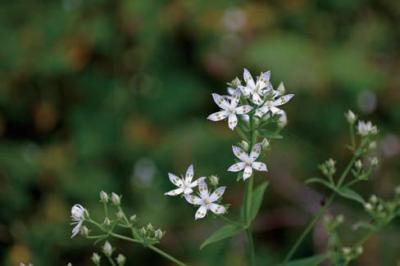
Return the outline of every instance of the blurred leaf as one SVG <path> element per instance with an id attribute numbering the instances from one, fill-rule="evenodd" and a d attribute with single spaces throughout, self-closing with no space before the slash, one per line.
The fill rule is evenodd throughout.
<path id="1" fill-rule="evenodd" d="M 202 249 L 206 246 L 212 243 L 214 243 L 220 241 L 224 239 L 229 238 L 239 233 L 243 230 L 243 227 L 239 225 L 227 225 L 222 227 L 215 232 L 209 237 L 201 244 L 200 249 Z"/>
<path id="2" fill-rule="evenodd" d="M 266 138 L 275 139 L 280 139 L 284 138 L 278 133 L 273 131 L 262 129 L 258 131 L 260 135 L 261 136 Z"/>
<path id="3" fill-rule="evenodd" d="M 278 266 L 316 266 L 323 262 L 326 258 L 328 256 L 324 254 L 322 255 L 318 255 L 306 258 L 296 260 L 289 262 L 285 264 L 281 264 Z"/>
<path id="4" fill-rule="evenodd" d="M 358 193 L 351 189 L 347 187 L 343 187 L 342 189 L 336 190 L 341 196 L 346 198 L 352 200 L 356 201 L 362 204 L 365 202 L 361 195 L 358 194 Z"/>

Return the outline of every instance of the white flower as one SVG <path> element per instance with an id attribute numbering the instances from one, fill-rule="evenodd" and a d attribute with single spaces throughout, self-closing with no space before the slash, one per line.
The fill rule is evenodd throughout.
<path id="1" fill-rule="evenodd" d="M 256 160 L 259 156 L 261 152 L 262 148 L 262 145 L 263 144 L 259 143 L 254 145 L 250 153 L 250 154 L 245 153 L 242 149 L 236 146 L 232 147 L 234 155 L 242 161 L 237 163 L 236 163 L 229 167 L 228 171 L 234 172 L 238 172 L 244 170 L 243 175 L 243 180 L 245 180 L 251 176 L 253 172 L 253 169 L 260 171 L 267 171 L 267 167 L 265 163 L 260 162 L 256 162 Z"/>
<path id="2" fill-rule="evenodd" d="M 277 107 L 287 103 L 288 102 L 293 98 L 294 94 L 281 95 L 278 91 L 283 91 L 285 90 L 280 87 L 284 87 L 283 83 L 281 83 L 276 91 L 272 91 L 272 98 L 265 101 L 263 105 L 259 108 L 257 109 L 256 114 L 257 116 L 261 117 L 268 113 L 269 112 L 273 115 L 282 115 L 283 110 L 282 110 Z"/>
<path id="3" fill-rule="evenodd" d="M 377 129 L 375 125 L 374 127 L 370 121 L 366 122 L 362 121 L 359 121 L 357 126 L 357 130 L 359 135 L 364 136 L 371 134 L 375 134 L 377 133 Z"/>
<path id="4" fill-rule="evenodd" d="M 271 89 L 270 86 L 270 71 L 264 72 L 261 73 L 256 82 L 254 80 L 250 73 L 247 69 L 244 69 L 243 76 L 244 80 L 246 84 L 245 86 L 240 85 L 239 87 L 244 95 L 247 97 L 251 96 L 252 101 L 257 105 L 261 105 L 263 102 L 263 97 L 267 91 Z"/>
<path id="5" fill-rule="evenodd" d="M 215 191 L 210 194 L 207 185 L 204 178 L 199 181 L 199 196 L 191 195 L 185 195 L 185 199 L 191 204 L 200 206 L 196 212 L 195 219 L 200 219 L 206 216 L 208 210 L 212 211 L 213 213 L 218 215 L 226 212 L 226 208 L 222 205 L 214 203 L 221 198 L 225 191 L 226 187 L 218 187 Z"/>
<path id="6" fill-rule="evenodd" d="M 70 224 L 74 225 L 74 227 L 72 231 L 72 235 L 71 238 L 75 237 L 80 231 L 84 220 L 85 211 L 86 211 L 84 207 L 83 208 L 80 204 L 76 204 L 72 207 L 71 211 L 71 215 L 72 223 Z"/>
<path id="7" fill-rule="evenodd" d="M 239 98 L 237 97 L 230 97 L 230 103 L 228 98 L 214 93 L 212 95 L 214 100 L 216 103 L 222 110 L 218 112 L 212 114 L 208 116 L 208 119 L 212 121 L 219 121 L 224 119 L 228 117 L 228 125 L 231 130 L 233 130 L 236 126 L 238 121 L 237 119 L 237 115 L 242 115 L 246 114 L 252 110 L 252 107 L 248 105 L 238 106 L 239 102 Z"/>
<path id="8" fill-rule="evenodd" d="M 193 193 L 193 188 L 197 186 L 199 180 L 204 178 L 206 177 L 200 177 L 199 179 L 192 182 L 194 175 L 194 170 L 193 165 L 190 165 L 187 170 L 186 173 L 185 178 L 180 178 L 175 175 L 171 173 L 168 173 L 169 179 L 174 185 L 178 187 L 178 188 L 165 193 L 165 195 L 171 196 L 175 196 L 183 193 L 184 195 Z"/>

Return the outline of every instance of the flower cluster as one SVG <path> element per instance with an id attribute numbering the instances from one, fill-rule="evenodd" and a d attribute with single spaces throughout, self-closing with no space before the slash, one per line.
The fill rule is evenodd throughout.
<path id="1" fill-rule="evenodd" d="M 225 191 L 225 187 L 219 187 L 214 190 L 211 194 L 209 191 L 208 186 L 206 182 L 206 177 L 201 177 L 193 181 L 194 173 L 194 168 L 191 164 L 186 171 L 185 177 L 180 178 L 175 175 L 171 173 L 168 174 L 170 181 L 178 188 L 165 193 L 165 195 L 174 196 L 182 194 L 188 203 L 199 207 L 195 215 L 195 220 L 205 217 L 208 211 L 209 210 L 217 215 L 224 214 L 226 211 L 226 207 L 218 203 Z M 210 176 L 210 183 L 218 184 L 215 176 Z M 198 189 L 197 193 L 194 193 L 194 189 Z"/>

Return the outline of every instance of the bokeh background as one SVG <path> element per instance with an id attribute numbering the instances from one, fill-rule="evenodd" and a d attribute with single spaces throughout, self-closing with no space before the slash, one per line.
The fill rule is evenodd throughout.
<path id="1" fill-rule="evenodd" d="M 282 140 L 274 141 L 267 160 L 270 171 L 256 179 L 270 181 L 261 212 L 254 226 L 259 264 L 268 265 L 280 261 L 328 192 L 320 188 L 304 186 L 304 180 L 318 174 L 317 165 L 330 157 L 337 158 L 339 168 L 349 159 L 349 153 L 346 149 L 347 127 L 343 114 L 348 108 L 379 125 L 380 131 L 377 153 L 382 164 L 371 181 L 356 188 L 366 197 L 372 192 L 388 198 L 399 183 L 400 118 L 400 2 L 389 0 L 356 0 L 202 1 L 56 0 L 52 1 L 2 1 L 0 8 L 0 265 L 17 265 L 19 261 L 31 261 L 36 265 L 90 265 L 90 255 L 100 247 L 80 238 L 70 239 L 69 210 L 74 203 L 82 203 L 94 213 L 100 213 L 99 190 L 122 194 L 124 206 L 144 223 L 150 222 L 168 231 L 160 247 L 193 265 L 245 265 L 243 236 L 199 250 L 198 246 L 220 223 L 212 218 L 195 222 L 193 208 L 178 198 L 167 198 L 162 194 L 172 188 L 167 177 L 168 172 L 183 173 L 189 164 L 194 163 L 196 176 L 218 174 L 222 184 L 228 185 L 225 202 L 230 203 L 233 217 L 241 202 L 243 183 L 235 181 L 235 175 L 225 172 L 233 159 L 230 146 L 239 139 L 222 123 L 212 123 L 206 120 L 207 115 L 217 109 L 210 94 L 225 91 L 226 82 L 241 74 L 244 66 L 254 73 L 271 69 L 273 83 L 284 81 L 288 91 L 297 95 L 286 107 L 289 121 Z M 366 243 L 364 255 L 353 265 L 396 265 L 399 261 L 399 221 Z M 114 245 L 127 256 L 129 265 L 170 265 L 167 261 L 141 247 L 114 241 Z M 326 243 L 322 227 L 318 226 L 299 251 L 297 257 L 308 256 L 322 251 Z M 335 213 L 344 213 L 349 224 L 365 217 L 356 205 L 338 200 L 331 211 Z"/>

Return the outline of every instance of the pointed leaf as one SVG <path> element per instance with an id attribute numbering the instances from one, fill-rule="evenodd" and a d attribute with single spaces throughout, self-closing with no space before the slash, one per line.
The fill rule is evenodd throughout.
<path id="1" fill-rule="evenodd" d="M 337 190 L 337 193 L 343 197 L 347 198 L 348 199 L 356 201 L 362 204 L 366 203 L 365 202 L 362 196 L 353 190 L 347 187 L 344 187 Z"/>
<path id="2" fill-rule="evenodd" d="M 249 215 L 249 222 L 251 222 L 257 215 L 261 206 L 263 200 L 263 196 L 266 189 L 268 185 L 268 182 L 265 182 L 260 185 L 253 191 L 252 198 L 252 203 Z"/>
<path id="3" fill-rule="evenodd" d="M 224 239 L 229 238 L 239 233 L 243 230 L 243 227 L 240 225 L 225 225 L 216 231 L 210 236 L 201 244 L 200 249 L 201 249 L 210 244 L 213 243 L 220 241 Z"/>
<path id="4" fill-rule="evenodd" d="M 279 133 L 272 131 L 264 129 L 262 129 L 258 131 L 261 136 L 266 138 L 277 139 L 282 139 L 283 137 Z"/>

